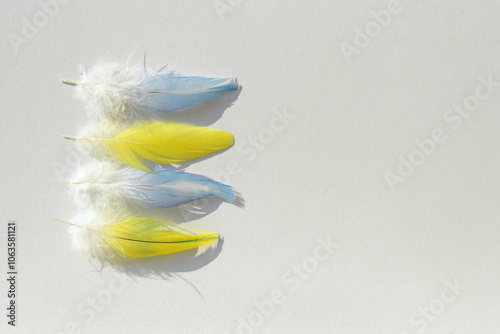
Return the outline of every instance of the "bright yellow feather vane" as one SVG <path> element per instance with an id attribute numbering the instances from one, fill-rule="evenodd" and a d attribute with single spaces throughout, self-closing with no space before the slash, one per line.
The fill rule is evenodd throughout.
<path id="1" fill-rule="evenodd" d="M 116 158 L 129 165 L 150 172 L 152 171 L 144 165 L 142 161 L 145 160 L 162 164 L 175 164 L 199 158 L 229 147 L 234 144 L 234 138 L 232 134 L 220 130 L 183 124 L 167 123 L 156 121 L 138 122 L 132 126 L 111 139 L 103 142 L 116 154 Z"/>
<path id="2" fill-rule="evenodd" d="M 190 234 L 183 230 L 178 229 L 171 223 L 164 222 L 153 218 L 137 217 L 133 217 L 124 221 L 101 230 L 103 237 L 110 246 L 120 255 L 124 258 L 133 257 L 146 257 L 169 254 L 195 248 L 215 242 L 218 238 L 218 233 L 198 234 Z"/>
<path id="3" fill-rule="evenodd" d="M 66 138 L 80 141 L 93 155 L 119 161 L 147 172 L 153 172 L 144 163 L 170 164 L 174 165 L 191 160 L 197 159 L 232 146 L 234 142 L 234 138 L 232 134 L 216 129 L 201 127 L 185 124 L 167 123 L 159 121 L 142 121 L 135 124 L 111 138 L 67 137 Z"/>
<path id="4" fill-rule="evenodd" d="M 112 262 L 120 262 L 127 259 L 134 258 L 149 257 L 174 253 L 196 248 L 216 242 L 219 237 L 217 233 L 209 233 L 197 234 L 184 228 L 179 228 L 174 224 L 153 218 L 133 216 L 118 223 L 99 228 L 94 226 L 95 222 L 99 223 L 101 219 L 76 224 L 56 219 L 54 220 L 74 226 L 71 231 L 76 248 L 98 258 Z"/>

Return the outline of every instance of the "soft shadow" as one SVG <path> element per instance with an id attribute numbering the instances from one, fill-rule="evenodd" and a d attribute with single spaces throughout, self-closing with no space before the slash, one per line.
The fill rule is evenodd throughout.
<path id="1" fill-rule="evenodd" d="M 100 273 L 106 267 L 110 267 L 117 272 L 126 275 L 134 281 L 138 278 L 146 278 L 171 281 L 178 278 L 185 282 L 190 287 L 205 301 L 204 297 L 195 285 L 181 275 L 181 273 L 186 273 L 200 269 L 212 262 L 221 253 L 224 241 L 223 237 L 219 237 L 216 247 L 207 246 L 203 246 L 204 251 L 200 254 L 196 255 L 199 250 L 195 249 L 167 255 L 148 258 L 143 258 L 132 260 L 129 262 L 121 264 L 102 264 L 97 265 L 93 263 L 96 270 L 93 272 Z"/>
<path id="2" fill-rule="evenodd" d="M 106 267 L 110 267 L 117 272 L 125 274 L 133 279 L 138 277 L 143 278 L 160 279 L 169 280 L 176 277 L 181 273 L 185 273 L 197 270 L 207 265 L 217 258 L 221 252 L 224 244 L 224 239 L 220 235 L 216 246 L 203 246 L 203 252 L 197 255 L 198 249 L 193 249 L 184 251 L 177 253 L 159 256 L 133 259 L 128 260 L 127 262 L 116 264 L 104 264 L 96 267 L 98 272 L 102 270 Z"/>

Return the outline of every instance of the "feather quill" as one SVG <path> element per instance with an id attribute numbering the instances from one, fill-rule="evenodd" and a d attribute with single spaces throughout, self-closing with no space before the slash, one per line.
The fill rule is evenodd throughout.
<path id="1" fill-rule="evenodd" d="M 159 121 L 140 121 L 121 131 L 111 121 L 105 121 L 96 126 L 91 126 L 85 129 L 79 137 L 62 136 L 68 139 L 76 140 L 83 149 L 98 159 L 108 159 L 122 162 L 130 166 L 149 172 L 153 172 L 149 165 L 154 164 L 164 164 L 177 165 L 183 162 L 197 159 L 232 146 L 234 142 L 234 138 L 232 134 L 219 130 L 185 124 L 167 123 Z"/>
<path id="2" fill-rule="evenodd" d="M 157 69 L 144 69 L 144 71 L 137 67 L 130 68 L 116 64 L 98 64 L 89 71 L 83 71 L 81 80 L 77 82 L 60 80 L 64 83 L 77 87 L 77 96 L 90 104 L 88 109 L 95 112 L 101 117 L 111 117 L 117 119 L 125 119 L 140 114 L 152 112 L 171 112 L 189 108 L 206 101 L 220 97 L 224 92 L 239 89 L 239 85 L 235 77 L 215 78 L 181 75 L 171 71 L 166 71 L 164 67 Z"/>
<path id="3" fill-rule="evenodd" d="M 218 233 L 207 233 L 197 234 L 178 227 L 171 223 L 148 217 L 131 217 L 121 221 L 108 224 L 104 223 L 90 215 L 85 215 L 76 219 L 77 223 L 66 223 L 71 225 L 70 231 L 73 237 L 73 244 L 76 249 L 88 255 L 110 262 L 118 262 L 132 258 L 149 257 L 174 253 L 210 244 L 218 240 Z"/>
<path id="4" fill-rule="evenodd" d="M 129 204 L 148 209 L 160 209 L 174 207 L 212 196 L 216 196 L 226 201 L 239 206 L 245 205 L 241 196 L 231 187 L 213 180 L 204 176 L 173 169 L 156 169 L 154 174 L 127 167 L 121 167 L 114 163 L 95 161 L 85 166 L 80 168 L 70 182 L 70 191 L 74 197 L 77 205 L 81 208 L 93 210 L 102 210 L 109 208 L 116 210 L 124 210 Z"/>

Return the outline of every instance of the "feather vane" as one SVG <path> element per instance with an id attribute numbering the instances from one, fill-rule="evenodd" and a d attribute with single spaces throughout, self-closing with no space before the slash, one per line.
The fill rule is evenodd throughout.
<path id="1" fill-rule="evenodd" d="M 158 121 L 142 121 L 135 124 L 111 138 L 86 136 L 84 131 L 81 137 L 66 137 L 66 138 L 78 140 L 82 147 L 96 157 L 118 161 L 148 172 L 154 172 L 145 164 L 166 164 L 177 165 L 181 163 L 203 157 L 231 146 L 235 142 L 232 134 L 220 130 L 183 124 L 169 123 Z"/>
<path id="2" fill-rule="evenodd" d="M 129 204 L 134 204 L 143 208 L 152 209 L 160 209 L 174 207 L 212 196 L 216 196 L 226 201 L 243 207 L 243 199 L 232 187 L 218 182 L 204 176 L 173 169 L 156 169 L 154 174 L 127 167 L 122 168 L 111 162 L 100 162 L 96 161 L 80 169 L 70 182 L 70 189 L 76 200 L 77 205 L 81 208 L 93 210 L 101 210 L 107 208 L 118 210 L 125 208 Z"/>
<path id="3" fill-rule="evenodd" d="M 117 119 L 125 119 L 140 114 L 154 112 L 171 112 L 190 108 L 206 101 L 220 97 L 224 92 L 239 89 L 239 85 L 235 77 L 215 78 L 181 75 L 172 71 L 167 71 L 163 68 L 155 69 L 144 69 L 144 71 L 137 67 L 130 68 L 114 64 L 98 64 L 89 71 L 83 71 L 81 80 L 77 82 L 62 80 L 62 82 L 77 87 L 77 97 L 89 102 L 90 110 L 97 113 L 101 117 L 111 117 Z"/>
<path id="4" fill-rule="evenodd" d="M 92 256 L 112 262 L 117 262 L 132 258 L 147 257 L 170 254 L 199 247 L 210 244 L 218 240 L 218 233 L 207 233 L 197 234 L 178 227 L 171 223 L 152 218 L 135 216 L 124 220 L 120 222 L 96 228 L 92 225 L 95 223 L 86 221 L 82 224 L 74 224 L 70 223 L 75 247 Z"/>

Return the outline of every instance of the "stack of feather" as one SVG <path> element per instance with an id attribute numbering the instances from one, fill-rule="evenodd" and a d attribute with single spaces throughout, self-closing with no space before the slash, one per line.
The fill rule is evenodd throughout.
<path id="1" fill-rule="evenodd" d="M 85 128 L 78 137 L 64 136 L 96 159 L 79 169 L 69 182 L 71 192 L 82 213 L 70 222 L 61 221 L 70 225 L 75 247 L 86 254 L 105 261 L 116 262 L 134 258 L 169 254 L 210 244 L 218 240 L 218 233 L 196 233 L 184 227 L 160 219 L 130 214 L 130 208 L 147 211 L 174 207 L 213 196 L 240 206 L 244 205 L 241 196 L 231 187 L 204 176 L 190 173 L 178 168 L 182 163 L 203 157 L 232 146 L 235 140 L 229 132 L 186 124 L 168 123 L 158 120 L 157 114 L 183 110 L 219 97 L 226 92 L 240 88 L 235 78 L 212 78 L 180 75 L 162 68 L 153 70 L 126 67 L 114 64 L 106 65 L 100 64 L 83 73 L 80 82 L 61 81 L 76 87 L 78 96 L 85 101 L 89 111 L 97 120 Z"/>

